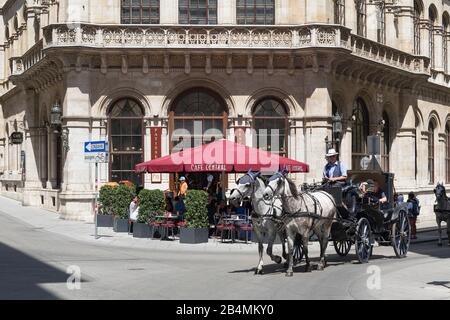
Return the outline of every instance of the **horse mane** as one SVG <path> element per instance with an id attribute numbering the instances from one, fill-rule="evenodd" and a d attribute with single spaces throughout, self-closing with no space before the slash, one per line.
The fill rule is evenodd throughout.
<path id="1" fill-rule="evenodd" d="M 291 189 L 292 196 L 296 199 L 300 198 L 299 197 L 299 192 L 295 184 L 291 179 L 286 177 L 286 179 L 289 185 L 290 191 Z"/>

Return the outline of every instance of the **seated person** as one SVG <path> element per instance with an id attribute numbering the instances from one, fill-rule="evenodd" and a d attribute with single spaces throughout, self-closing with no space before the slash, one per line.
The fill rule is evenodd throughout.
<path id="1" fill-rule="evenodd" d="M 184 214 L 186 210 L 184 202 L 182 198 L 178 196 L 173 200 L 175 200 L 175 204 L 174 209 L 175 213 L 178 217 L 179 222 L 184 220 Z"/>
<path id="2" fill-rule="evenodd" d="M 365 196 L 370 196 L 378 200 L 378 202 L 380 205 L 380 207 L 383 207 L 383 204 L 387 203 L 388 201 L 385 193 L 384 192 L 381 188 L 378 182 L 370 179 L 367 182 L 367 189 L 364 193 Z"/>
<path id="3" fill-rule="evenodd" d="M 207 212 L 208 210 L 208 222 L 210 226 L 211 229 L 215 228 L 217 221 L 215 216 L 216 210 L 216 205 L 217 207 L 216 201 L 213 195 L 211 194 L 209 194 L 208 199 Z M 210 229 L 210 235 L 211 233 L 212 229 L 211 231 Z"/>
<path id="4" fill-rule="evenodd" d="M 226 202 L 223 200 L 222 199 L 219 203 L 219 204 L 216 209 L 215 217 L 216 217 L 217 224 L 223 224 L 223 218 L 227 218 L 225 217 L 229 216 L 229 211 L 227 207 Z"/>

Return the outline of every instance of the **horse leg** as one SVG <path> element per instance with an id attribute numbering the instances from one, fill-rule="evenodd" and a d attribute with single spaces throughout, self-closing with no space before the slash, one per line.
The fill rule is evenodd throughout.
<path id="1" fill-rule="evenodd" d="M 449 215 L 446 222 L 447 226 L 447 230 L 448 242 L 448 246 L 450 246 L 450 215 Z"/>
<path id="2" fill-rule="evenodd" d="M 273 244 L 275 240 L 277 234 L 275 231 L 275 229 L 271 228 L 270 230 L 269 228 L 268 244 L 266 252 L 270 257 L 272 261 L 277 262 L 275 263 L 279 264 L 282 262 L 282 258 L 280 256 L 274 255 L 273 254 Z"/>
<path id="3" fill-rule="evenodd" d="M 309 231 L 307 231 L 302 234 L 302 238 L 303 250 L 306 263 L 306 272 L 311 272 L 312 270 L 308 253 L 308 247 L 309 235 Z"/>
<path id="4" fill-rule="evenodd" d="M 288 266 L 286 272 L 286 277 L 292 277 L 293 275 L 293 251 L 295 235 L 289 234 L 292 232 L 288 232 L 287 237 L 288 256 L 287 263 L 288 261 Z"/>
<path id="5" fill-rule="evenodd" d="M 325 256 L 328 243 L 329 232 L 325 232 L 320 234 L 322 235 L 319 237 L 320 247 L 320 261 L 319 261 L 317 269 L 321 271 L 326 267 L 326 261 Z"/>
<path id="6" fill-rule="evenodd" d="M 438 232 L 438 237 L 439 235 L 438 242 L 438 246 L 442 246 L 442 237 L 441 233 L 442 233 L 441 229 L 441 225 L 442 221 L 439 216 L 438 218 L 437 216 Z"/>
<path id="7" fill-rule="evenodd" d="M 282 255 L 283 259 L 287 260 L 288 258 L 286 250 L 286 233 L 285 231 L 281 231 L 279 234 L 280 239 L 282 243 Z"/>
<path id="8" fill-rule="evenodd" d="M 259 261 L 259 262 L 255 270 L 255 275 L 260 274 L 262 274 L 263 264 L 263 249 L 262 236 L 260 232 L 255 229 L 255 235 L 257 239 L 258 243 Z"/>

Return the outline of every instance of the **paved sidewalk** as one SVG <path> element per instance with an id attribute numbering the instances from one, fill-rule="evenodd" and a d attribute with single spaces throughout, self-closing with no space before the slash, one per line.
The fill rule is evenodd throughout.
<path id="1" fill-rule="evenodd" d="M 4 197 L 0 197 L 0 214 L 4 214 L 22 221 L 30 225 L 36 229 L 40 229 L 73 239 L 103 245 L 109 245 L 123 247 L 142 248 L 146 248 L 166 250 L 178 250 L 181 248 L 194 251 L 221 251 L 226 252 L 235 251 L 250 252 L 254 253 L 257 248 L 257 244 L 250 242 L 246 244 L 242 242 L 231 243 L 227 242 L 223 243 L 218 239 L 210 239 L 209 243 L 195 244 L 180 244 L 178 240 L 172 241 L 162 241 L 158 239 L 147 239 L 133 238 L 133 236 L 126 233 L 116 233 L 110 228 L 98 228 L 99 239 L 94 238 L 95 227 L 93 223 L 89 223 L 78 221 L 71 221 L 60 219 L 59 214 L 35 207 L 23 207 L 20 202 Z"/>
<path id="2" fill-rule="evenodd" d="M 180 244 L 178 240 L 172 241 L 162 241 L 158 239 L 144 239 L 134 238 L 126 233 L 116 233 L 110 228 L 98 228 L 99 239 L 95 239 L 94 235 L 95 229 L 94 224 L 84 222 L 63 220 L 59 218 L 59 214 L 35 207 L 23 207 L 20 202 L 4 197 L 0 197 L 0 212 L 20 220 L 30 225 L 36 229 L 41 229 L 61 235 L 72 239 L 104 245 L 109 245 L 122 247 L 145 248 L 167 250 L 169 249 L 178 250 L 182 247 L 187 250 L 200 251 L 218 251 L 228 252 L 232 251 L 253 252 L 257 249 L 257 244 L 249 242 L 248 244 L 241 242 L 231 243 L 227 242 L 223 243 L 218 239 L 210 239 L 208 243 L 198 244 Z M 430 224 L 423 228 L 418 228 L 418 240 L 412 240 L 412 244 L 426 242 L 437 241 L 438 236 L 436 227 Z M 447 238 L 444 224 L 443 239 Z"/>

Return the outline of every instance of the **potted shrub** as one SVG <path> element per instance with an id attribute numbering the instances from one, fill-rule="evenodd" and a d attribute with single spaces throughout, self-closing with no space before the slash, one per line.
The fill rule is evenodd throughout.
<path id="1" fill-rule="evenodd" d="M 209 227 L 207 207 L 208 201 L 208 195 L 205 191 L 197 190 L 192 190 L 187 193 L 185 200 L 186 211 L 185 215 L 185 219 L 187 223 L 186 227 L 180 229 L 180 243 L 203 243 L 208 242 Z"/>
<path id="2" fill-rule="evenodd" d="M 159 190 L 152 190 L 142 189 L 138 195 L 139 199 L 139 210 L 137 222 L 133 225 L 133 237 L 140 238 L 147 238 L 152 237 L 153 232 L 153 228 L 148 224 L 153 221 L 154 221 L 156 216 L 164 214 L 164 195 L 163 191 Z"/>
<path id="3" fill-rule="evenodd" d="M 115 187 L 106 185 L 100 188 L 98 201 L 99 205 L 99 210 L 97 216 L 97 227 L 113 227 L 113 201 L 114 197 Z"/>
<path id="4" fill-rule="evenodd" d="M 129 206 L 134 196 L 133 189 L 126 186 L 122 185 L 114 188 L 114 197 L 112 206 L 114 214 L 114 225 L 113 227 L 115 232 L 128 232 L 128 214 Z"/>

